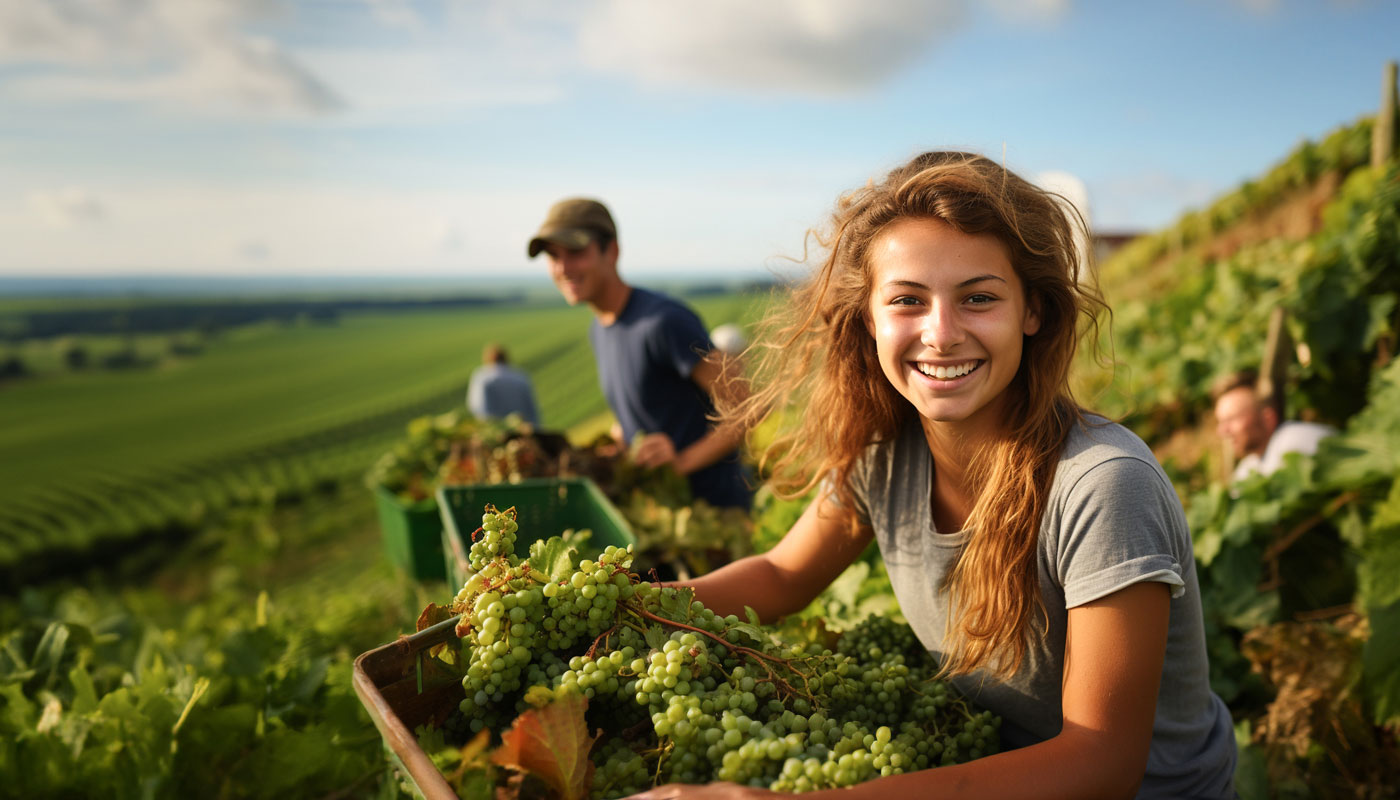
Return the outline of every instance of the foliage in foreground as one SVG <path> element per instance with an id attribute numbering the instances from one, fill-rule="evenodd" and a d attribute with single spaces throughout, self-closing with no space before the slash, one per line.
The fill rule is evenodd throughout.
<path id="1" fill-rule="evenodd" d="M 21 608 L 35 607 L 16 626 L 7 628 L 0 651 L 0 772 L 7 776 L 3 791 L 22 797 L 62 796 L 115 797 L 282 797 L 306 793 L 311 787 L 352 787 L 373 780 L 381 770 L 377 733 L 369 726 L 350 685 L 350 653 L 338 652 L 336 632 L 308 626 L 271 606 L 263 594 L 255 606 L 215 601 L 197 606 L 176 627 L 166 630 L 146 622 L 135 609 L 114 608 L 79 590 L 59 597 L 51 613 L 35 594 Z"/>
<path id="2" fill-rule="evenodd" d="M 128 588 L 116 574 L 90 575 L 81 583 L 34 588 L 0 600 L 0 775 L 0 797 L 211 798 L 370 797 L 395 786 L 386 776 L 380 739 L 351 687 L 352 658 L 397 633 L 419 593 L 361 553 L 378 554 L 377 542 L 362 535 L 372 521 L 372 506 L 357 493 L 320 499 L 296 510 L 254 506 L 206 530 L 156 575 L 129 575 L 152 588 Z M 303 566 L 309 562 L 322 574 L 303 581 Z"/>

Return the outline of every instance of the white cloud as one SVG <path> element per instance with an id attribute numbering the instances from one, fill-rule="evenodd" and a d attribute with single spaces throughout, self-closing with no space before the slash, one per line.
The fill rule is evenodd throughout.
<path id="1" fill-rule="evenodd" d="M 1159 171 L 1151 171 L 1100 181 L 1089 181 L 1089 189 L 1093 202 L 1095 229 L 1102 232 L 1147 230 L 1166 226 L 1175 220 L 1185 209 L 1203 207 L 1222 191 L 1222 187 L 1210 181 Z"/>
<path id="2" fill-rule="evenodd" d="M 585 18 L 578 36 L 584 62 L 598 69 L 625 73 L 649 83 L 673 83 L 764 90 L 792 90 L 817 94 L 844 93 L 876 85 L 923 54 L 932 44 L 958 28 L 966 15 L 963 0 L 713 0 L 703 3 L 659 2 L 655 0 L 603 0 L 596 12 Z"/>
<path id="3" fill-rule="evenodd" d="M 20 0 L 0 3 L 0 63 L 27 67 L 0 79 L 0 93 L 34 103 L 99 101 L 136 104 L 183 112 L 314 114 L 347 108 L 370 115 L 412 112 L 434 118 L 459 108 L 552 103 L 581 67 L 655 85 L 707 86 L 740 91 L 791 91 L 819 95 L 849 93 L 880 84 L 966 24 L 973 0 L 709 0 L 700 4 L 663 0 L 441 0 L 440 14 L 431 18 L 414 0 L 363 0 L 347 5 L 296 5 L 290 0 Z M 992 0 L 992 9 L 1002 19 L 1035 24 L 1062 17 L 1072 0 Z M 292 49 L 263 33 L 291 30 L 297 14 L 303 31 L 317 31 L 312 43 Z M 368 38 L 364 29 L 393 32 Z"/>
<path id="4" fill-rule="evenodd" d="M 423 20 L 414 10 L 410 0 L 365 0 L 377 20 L 385 24 L 397 27 L 417 30 L 423 27 Z"/>
<path id="5" fill-rule="evenodd" d="M 58 229 L 69 228 L 103 219 L 107 214 L 105 204 L 89 191 L 75 187 L 53 191 L 32 193 L 28 199 L 29 208 L 49 227 Z"/>
<path id="6" fill-rule="evenodd" d="M 1068 172 L 1052 170 L 1043 172 L 1034 177 L 1034 182 L 1041 188 L 1054 193 L 1068 201 L 1086 221 L 1091 220 L 1091 212 L 1088 191 L 1083 181 L 1076 176 Z"/>
<path id="7" fill-rule="evenodd" d="M 0 61 L 39 67 L 31 73 L 0 82 L 0 87 L 27 99 L 96 100 L 148 103 L 182 109 L 309 113 L 329 111 L 341 105 L 336 95 L 273 40 L 246 32 L 245 27 L 273 16 L 281 5 L 271 0 L 53 0 L 49 2 L 19 2 L 0 5 Z"/>
<path id="8" fill-rule="evenodd" d="M 563 96 L 565 82 L 579 70 L 577 31 L 595 0 L 444 0 L 440 16 L 429 25 L 420 14 L 412 26 L 404 16 L 400 27 L 412 29 L 409 35 L 380 37 L 372 47 L 346 40 L 299 49 L 299 59 L 343 97 L 349 113 L 347 123 L 390 121 L 397 126 L 408 123 L 431 124 L 464 109 L 549 104 Z M 411 10 L 400 0 L 365 0 L 379 15 L 387 8 Z"/>
<path id="9" fill-rule="evenodd" d="M 352 113 L 373 114 L 390 113 L 397 122 L 404 122 L 403 113 L 410 110 L 438 115 L 469 107 L 528 105 L 546 104 L 558 98 L 561 91 L 556 80 L 546 77 L 535 77 L 495 66 L 479 54 L 459 48 L 432 46 L 397 49 L 383 49 L 370 53 L 360 50 L 310 50 L 303 55 L 304 61 L 338 88 Z"/>

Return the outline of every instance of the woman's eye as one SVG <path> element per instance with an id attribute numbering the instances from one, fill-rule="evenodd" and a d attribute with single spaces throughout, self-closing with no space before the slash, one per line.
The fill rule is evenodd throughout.
<path id="1" fill-rule="evenodd" d="M 917 298 L 910 296 L 899 296 L 890 301 L 890 305 L 915 305 L 920 302 Z"/>
<path id="2" fill-rule="evenodd" d="M 973 295 L 968 298 L 968 302 L 974 305 L 980 305 L 993 302 L 996 298 L 990 295 L 978 293 Z"/>

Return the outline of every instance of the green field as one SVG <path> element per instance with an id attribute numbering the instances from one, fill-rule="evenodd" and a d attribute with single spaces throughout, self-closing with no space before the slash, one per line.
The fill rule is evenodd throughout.
<path id="1" fill-rule="evenodd" d="M 0 453 L 0 565 L 51 549 L 66 558 L 97 542 L 125 542 L 265 488 L 294 492 L 360 475 L 413 417 L 457 408 L 486 341 L 504 342 L 515 362 L 534 377 L 545 427 L 564 431 L 605 412 L 586 332 L 591 317 L 585 308 L 537 307 L 347 314 L 331 325 L 259 323 L 223 333 L 196 356 L 169 358 L 144 369 L 68 371 L 7 384 L 0 393 Z M 753 297 L 733 294 L 702 297 L 693 303 L 708 326 L 744 319 Z"/>

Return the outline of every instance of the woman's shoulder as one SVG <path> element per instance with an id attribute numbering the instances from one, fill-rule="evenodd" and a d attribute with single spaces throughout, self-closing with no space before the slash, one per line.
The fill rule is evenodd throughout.
<path id="1" fill-rule="evenodd" d="M 1124 473 L 1134 476 L 1146 476 L 1149 472 L 1166 485 L 1170 483 L 1152 451 L 1141 438 L 1125 427 L 1099 415 L 1086 413 L 1071 428 L 1062 452 L 1056 475 L 1056 482 L 1063 491 L 1068 491 L 1089 473 Z"/>
<path id="2" fill-rule="evenodd" d="M 1097 460 L 1127 456 L 1155 461 L 1155 457 L 1142 439 L 1126 427 L 1100 415 L 1086 412 L 1071 426 L 1060 461 Z"/>

